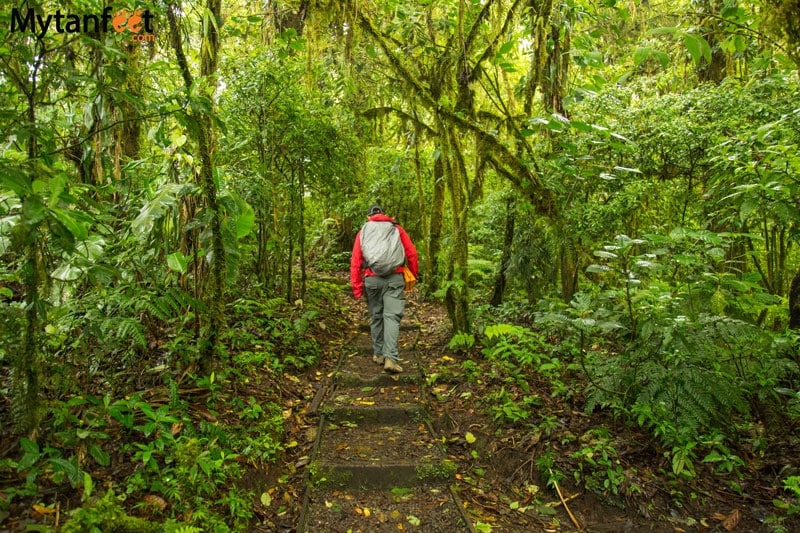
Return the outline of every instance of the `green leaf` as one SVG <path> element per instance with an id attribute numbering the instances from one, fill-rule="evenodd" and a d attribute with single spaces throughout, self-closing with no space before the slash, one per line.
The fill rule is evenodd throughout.
<path id="1" fill-rule="evenodd" d="M 97 443 L 93 443 L 88 446 L 88 451 L 92 458 L 101 466 L 110 466 L 110 455 L 103 450 Z"/>
<path id="2" fill-rule="evenodd" d="M 476 437 L 469 431 L 465 433 L 465 439 L 468 444 L 472 444 L 476 442 Z"/>
<path id="3" fill-rule="evenodd" d="M 22 208 L 23 218 L 28 224 L 33 225 L 37 224 L 45 218 L 47 212 L 46 207 L 38 196 L 34 195 L 29 195 L 24 199 Z"/>
<path id="4" fill-rule="evenodd" d="M 705 59 L 707 63 L 711 63 L 711 49 L 706 39 L 699 35 L 688 33 L 684 33 L 684 43 L 691 56 L 694 63 L 696 64 L 700 64 L 702 59 Z"/>
<path id="5" fill-rule="evenodd" d="M 498 51 L 497 55 L 501 56 L 506 54 L 512 49 L 515 44 L 515 40 L 510 40 L 503 44 Z"/>
<path id="6" fill-rule="evenodd" d="M 38 443 L 27 438 L 20 438 L 20 448 L 26 453 L 36 454 L 40 453 L 40 449 Z"/>
<path id="7" fill-rule="evenodd" d="M 582 132 L 590 132 L 594 129 L 589 125 L 585 123 L 576 120 L 572 120 L 571 122 L 571 126 L 575 129 Z"/>
<path id="8" fill-rule="evenodd" d="M 57 472 L 64 472 L 69 480 L 71 485 L 75 488 L 81 485 L 83 481 L 83 473 L 79 467 L 70 460 L 66 460 L 61 458 L 54 458 L 50 460 L 53 470 Z"/>
<path id="9" fill-rule="evenodd" d="M 0 183 L 2 186 L 12 190 L 18 197 L 23 197 L 31 192 L 31 183 L 25 173 L 16 168 L 6 166 L 0 174 Z"/>
<path id="10" fill-rule="evenodd" d="M 608 259 L 615 259 L 618 257 L 615 253 L 602 250 L 597 250 L 593 252 L 593 254 L 598 257 Z"/>
<path id="11" fill-rule="evenodd" d="M 750 197 L 745 199 L 740 206 L 740 210 L 739 214 L 741 222 L 745 222 L 751 214 L 758 208 L 759 204 L 759 198 Z"/>
<path id="12" fill-rule="evenodd" d="M 50 196 L 48 205 L 51 209 L 55 207 L 60 199 L 60 194 L 64 191 L 67 180 L 67 174 L 58 174 L 52 177 L 49 183 Z"/>
<path id="13" fill-rule="evenodd" d="M 272 499 L 271 495 L 267 492 L 263 492 L 261 495 L 260 500 L 263 506 L 266 507 L 270 507 L 272 500 Z"/>
<path id="14" fill-rule="evenodd" d="M 88 228 L 75 219 L 69 211 L 64 209 L 54 208 L 52 211 L 57 220 L 66 227 L 77 241 L 84 241 L 88 236 Z"/>
<path id="15" fill-rule="evenodd" d="M 242 212 L 236 222 L 236 235 L 239 240 L 247 236 L 250 232 L 254 224 L 255 218 L 255 213 L 252 207 L 243 200 L 241 200 L 240 208 Z"/>
<path id="16" fill-rule="evenodd" d="M 179 273 L 185 273 L 190 258 L 186 256 L 180 252 L 175 252 L 167 256 L 167 264 L 170 269 Z"/>
<path id="17" fill-rule="evenodd" d="M 639 169 L 619 166 L 615 166 L 614 169 L 615 170 L 619 171 L 623 171 L 641 174 L 642 173 Z"/>
<path id="18" fill-rule="evenodd" d="M 637 67 L 646 60 L 653 55 L 654 48 L 649 47 L 637 47 L 634 52 L 633 55 L 634 66 Z"/>

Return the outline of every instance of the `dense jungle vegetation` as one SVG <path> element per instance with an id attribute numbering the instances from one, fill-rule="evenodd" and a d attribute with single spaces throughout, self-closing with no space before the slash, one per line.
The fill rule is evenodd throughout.
<path id="1" fill-rule="evenodd" d="M 666 462 L 659 472 L 679 500 L 692 480 L 711 475 L 731 494 L 747 495 L 745 478 L 768 462 L 773 485 L 765 527 L 782 532 L 800 511 L 800 354 L 800 228 L 800 6 L 793 0 L 402 0 L 162 0 L 110 3 L 112 16 L 124 13 L 122 26 L 85 28 L 84 14 L 96 14 L 100 25 L 107 4 L 96 0 L 10 1 L 0 14 L 0 529 L 106 531 L 111 522 L 138 531 L 247 531 L 259 508 L 278 507 L 271 493 L 247 485 L 248 471 L 268 468 L 298 442 L 287 431 L 297 397 L 286 391 L 324 360 L 322 340 L 338 327 L 341 288 L 331 280 L 347 269 L 352 243 L 370 203 L 379 203 L 407 229 L 421 254 L 418 298 L 442 304 L 448 318 L 447 350 L 465 381 L 483 364 L 506 377 L 489 411 L 497 425 L 549 437 L 557 421 L 540 419 L 526 392 L 531 377 L 548 382 L 551 396 L 633 431 Z M 537 465 L 544 478 L 569 477 L 598 494 L 636 493 L 618 462 L 608 426 L 572 437 L 585 445 L 565 473 L 546 453 Z M 136 24 L 137 10 L 148 10 L 153 32 Z M 784 464 L 769 462 L 782 449 Z"/>

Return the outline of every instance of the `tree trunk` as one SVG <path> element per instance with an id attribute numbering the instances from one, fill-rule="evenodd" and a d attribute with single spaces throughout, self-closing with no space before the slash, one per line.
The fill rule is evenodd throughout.
<path id="1" fill-rule="evenodd" d="M 440 285 L 440 277 L 438 270 L 444 219 L 445 189 L 444 163 L 441 155 L 434 160 L 433 177 L 433 196 L 431 208 L 430 226 L 425 245 L 427 249 L 426 276 L 426 283 L 430 292 L 436 292 Z"/>
<path id="2" fill-rule="evenodd" d="M 21 346 L 13 361 L 12 389 L 17 422 L 24 432 L 33 432 L 38 425 L 40 416 L 38 331 L 41 324 L 46 321 L 45 303 L 40 294 L 44 273 L 42 252 L 40 248 L 42 240 L 40 225 L 42 221 L 30 220 L 25 216 L 26 206 L 30 205 L 34 211 L 40 202 L 34 193 L 20 195 L 23 215 L 21 222 L 12 229 L 12 241 L 14 248 L 23 250 L 22 278 L 25 292 L 25 327 L 21 334 Z M 38 73 L 44 61 L 44 44 L 38 40 L 39 51 L 36 56 L 38 60 L 31 70 L 28 87 L 19 79 L 20 89 L 27 96 L 27 106 L 25 118 L 29 131 L 36 132 L 36 114 L 38 86 Z M 35 168 L 39 148 L 37 135 L 32 135 L 28 138 L 27 155 L 31 169 Z"/>
<path id="3" fill-rule="evenodd" d="M 421 225 L 419 233 L 424 236 L 429 235 L 428 208 L 425 196 L 423 173 L 419 147 L 420 143 L 421 128 L 417 127 L 414 134 L 414 155 L 415 171 L 417 184 L 418 204 L 420 216 L 420 221 Z M 428 250 L 426 248 L 426 259 L 430 259 L 427 255 Z"/>
<path id="4" fill-rule="evenodd" d="M 301 280 L 300 291 L 300 299 L 304 300 L 305 296 L 307 280 L 305 254 L 305 246 L 306 232 L 304 218 L 304 212 L 305 206 L 304 201 L 305 177 L 302 159 L 299 163 L 299 200 L 300 204 L 299 209 L 299 255 Z"/>
<path id="5" fill-rule="evenodd" d="M 794 329 L 800 329 L 800 269 L 794 276 L 792 280 L 789 295 L 789 328 Z"/>
<path id="6" fill-rule="evenodd" d="M 578 289 L 578 270 L 579 266 L 575 257 L 575 252 L 572 245 L 571 240 L 568 239 L 560 244 L 559 254 L 561 282 L 562 298 L 565 303 L 570 302 Z"/>
<path id="7" fill-rule="evenodd" d="M 452 243 L 449 256 L 447 281 L 448 287 L 445 296 L 445 303 L 452 325 L 454 333 L 470 331 L 468 311 L 469 307 L 468 280 L 468 246 L 467 215 L 468 209 L 467 176 L 455 129 L 448 128 L 446 132 L 447 142 L 442 143 L 446 150 L 443 154 L 446 161 L 453 161 L 446 170 L 452 215 Z"/>
<path id="8" fill-rule="evenodd" d="M 196 115 L 196 140 L 201 163 L 200 174 L 200 185 L 204 201 L 211 215 L 210 225 L 212 242 L 211 288 L 208 303 L 209 321 L 205 337 L 200 340 L 200 348 L 197 362 L 201 373 L 208 374 L 213 369 L 214 357 L 225 322 L 224 312 L 225 308 L 224 294 L 225 284 L 226 256 L 222 232 L 222 217 L 217 199 L 217 192 L 214 180 L 214 144 L 213 131 L 210 119 L 207 115 Z M 201 45 L 201 76 L 211 79 L 216 70 L 219 46 L 218 29 L 221 25 L 221 0 L 208 0 L 206 8 L 215 21 L 203 29 Z M 186 89 L 191 92 L 194 82 L 182 45 L 182 40 L 176 16 L 177 6 L 173 5 L 166 8 L 172 46 L 175 52 Z M 209 79 L 206 97 L 213 99 L 211 91 L 215 84 Z"/>
<path id="9" fill-rule="evenodd" d="M 511 253 L 514 239 L 515 217 L 515 205 L 514 196 L 512 195 L 506 199 L 506 218 L 502 256 L 500 266 L 495 281 L 493 295 L 490 302 L 491 306 L 498 306 L 502 304 L 507 281 L 507 272 L 511 259 Z"/>

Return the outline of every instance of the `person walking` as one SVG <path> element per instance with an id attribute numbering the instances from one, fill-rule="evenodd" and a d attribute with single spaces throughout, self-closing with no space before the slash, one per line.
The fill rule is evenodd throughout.
<path id="1" fill-rule="evenodd" d="M 406 264 L 416 278 L 418 271 L 418 254 L 410 238 L 404 229 L 391 218 L 385 215 L 383 209 L 378 205 L 373 205 L 367 210 L 368 219 L 356 236 L 353 248 L 350 267 L 350 275 L 353 294 L 357 300 L 366 295 L 367 308 L 371 319 L 370 328 L 373 352 L 373 361 L 382 366 L 385 371 L 399 373 L 404 370 L 398 363 L 398 342 L 400 322 L 404 314 L 405 300 L 405 281 L 403 271 Z"/>

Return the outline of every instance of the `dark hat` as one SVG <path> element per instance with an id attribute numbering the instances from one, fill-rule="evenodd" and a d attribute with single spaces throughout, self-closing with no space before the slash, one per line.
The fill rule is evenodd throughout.
<path id="1" fill-rule="evenodd" d="M 384 210 L 380 206 L 376 204 L 369 207 L 367 214 L 369 216 L 373 216 L 379 214 L 384 214 Z"/>

